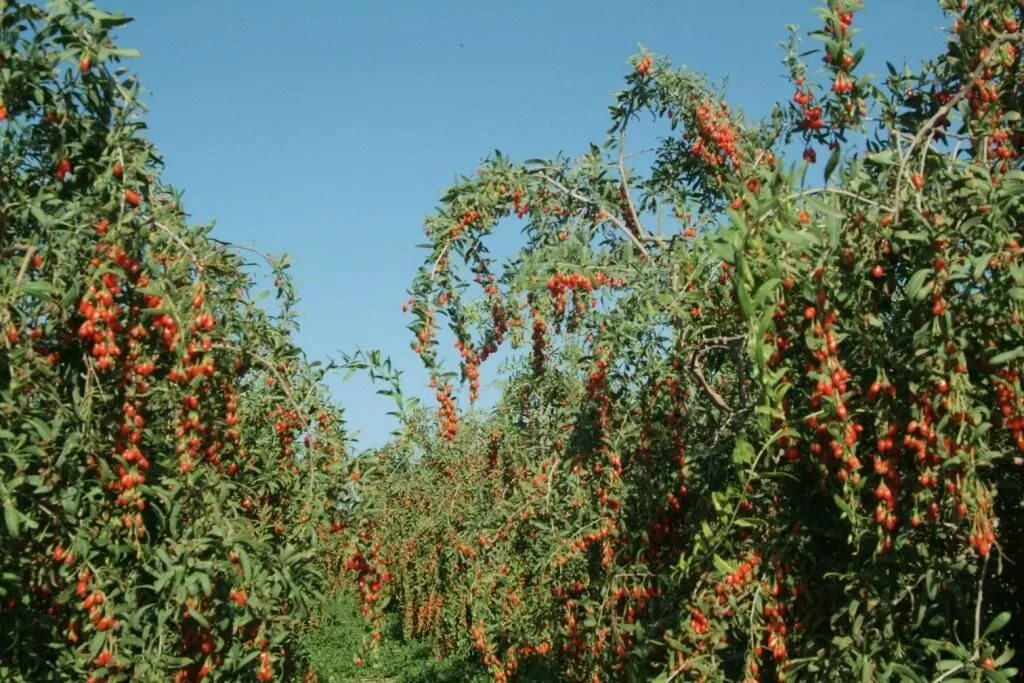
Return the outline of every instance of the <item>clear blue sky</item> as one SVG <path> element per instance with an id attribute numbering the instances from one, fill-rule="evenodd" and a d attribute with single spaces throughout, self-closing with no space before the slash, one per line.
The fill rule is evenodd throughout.
<path id="1" fill-rule="evenodd" d="M 137 20 L 118 33 L 121 46 L 139 48 L 144 56 L 130 62 L 148 92 L 150 134 L 164 155 L 167 180 L 185 191 L 185 205 L 195 222 L 217 221 L 216 237 L 267 251 L 290 253 L 303 303 L 300 342 L 313 359 L 362 348 L 380 348 L 406 371 L 406 379 L 425 396 L 425 376 L 409 346 L 408 319 L 399 309 L 421 257 L 422 220 L 457 174 L 471 173 L 481 158 L 497 148 L 521 159 L 584 151 L 590 141 L 601 142 L 608 123 L 607 108 L 639 44 L 717 79 L 729 75 L 731 101 L 755 116 L 765 113 L 773 101 L 791 96 L 777 43 L 786 38 L 785 23 L 798 24 L 804 32 L 818 27 L 811 0 L 651 0 L 634 4 L 604 0 L 516 0 L 512 2 L 321 0 L 98 0 L 102 8 L 126 12 Z M 856 22 L 869 49 L 864 70 L 884 74 L 884 60 L 914 62 L 943 48 L 943 17 L 932 0 L 867 0 Z M 383 443 L 394 423 L 385 414 L 391 406 L 364 381 L 330 384 L 364 446 Z"/>

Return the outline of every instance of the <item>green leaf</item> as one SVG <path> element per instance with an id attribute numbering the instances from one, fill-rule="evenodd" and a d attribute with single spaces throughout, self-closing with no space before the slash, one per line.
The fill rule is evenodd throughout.
<path id="1" fill-rule="evenodd" d="M 911 681 L 914 683 L 925 683 L 926 679 L 905 665 L 898 663 L 889 663 L 889 672 L 898 674 L 903 677 L 903 681 Z"/>
<path id="2" fill-rule="evenodd" d="M 789 229 L 781 229 L 778 234 L 779 239 L 786 247 L 800 249 L 815 246 L 819 243 L 817 236 L 808 232 L 800 231 Z"/>
<path id="3" fill-rule="evenodd" d="M 861 679 L 862 683 L 873 683 L 875 679 L 874 675 L 875 669 L 874 663 L 868 657 L 862 657 L 861 662 Z"/>
<path id="4" fill-rule="evenodd" d="M 154 592 L 161 592 L 170 580 L 174 577 L 177 572 L 176 568 L 172 567 L 161 574 L 154 583 L 153 588 Z"/>
<path id="5" fill-rule="evenodd" d="M 238 547 L 236 550 L 242 570 L 244 579 L 248 582 L 252 580 L 252 566 L 250 557 L 244 548 Z"/>
<path id="6" fill-rule="evenodd" d="M 141 53 L 138 49 L 130 48 L 115 48 L 115 49 L 106 50 L 109 55 L 121 58 L 136 58 L 141 57 Z"/>
<path id="7" fill-rule="evenodd" d="M 211 595 L 212 589 L 210 578 L 206 573 L 198 573 L 193 576 L 200 586 L 204 595 L 207 596 Z"/>
<path id="8" fill-rule="evenodd" d="M 713 555 L 713 562 L 716 568 L 720 572 L 723 574 L 732 574 L 736 569 L 717 554 Z"/>
<path id="9" fill-rule="evenodd" d="M 826 163 L 824 170 L 824 182 L 827 182 L 840 161 L 841 155 L 841 146 L 837 144 L 830 155 Z"/>
<path id="10" fill-rule="evenodd" d="M 94 10 L 89 13 L 92 18 L 100 28 L 107 29 L 115 28 L 129 23 L 134 20 L 132 18 L 120 13 L 110 13 L 97 10 Z"/>
<path id="11" fill-rule="evenodd" d="M 775 290 L 781 282 L 781 278 L 771 278 L 760 285 L 756 291 L 753 298 L 754 304 L 759 307 L 763 305 L 765 301 Z"/>
<path id="12" fill-rule="evenodd" d="M 986 628 L 983 634 L 983 638 L 998 632 L 1004 628 L 1008 624 L 1011 619 L 1011 613 L 1008 611 L 997 614 Z"/>
<path id="13" fill-rule="evenodd" d="M 53 285 L 47 281 L 33 280 L 21 284 L 20 289 L 23 293 L 34 296 L 38 298 L 50 300 L 54 291 Z"/>
<path id="14" fill-rule="evenodd" d="M 836 505 L 842 512 L 844 517 L 851 520 L 855 518 L 855 515 L 853 510 L 847 502 L 836 493 L 833 497 Z"/>
<path id="15" fill-rule="evenodd" d="M 1018 347 L 998 354 L 989 360 L 992 365 L 1001 365 L 1017 359 L 1024 356 L 1024 347 Z"/>
<path id="16" fill-rule="evenodd" d="M 11 499 L 6 499 L 3 505 L 4 515 L 4 519 L 7 531 L 10 537 L 18 538 L 20 533 L 20 514 L 15 507 Z"/>
<path id="17" fill-rule="evenodd" d="M 753 304 L 750 295 L 740 277 L 734 277 L 735 289 L 740 309 L 743 314 L 744 318 L 749 319 L 753 312 Z"/>
<path id="18" fill-rule="evenodd" d="M 735 257 L 735 250 L 732 245 L 720 239 L 712 240 L 709 245 L 712 252 L 719 257 L 721 261 L 731 264 L 734 263 Z"/>
<path id="19" fill-rule="evenodd" d="M 201 614 L 199 610 L 190 610 L 189 613 L 192 618 L 202 626 L 208 629 L 210 625 L 208 620 Z"/>
<path id="20" fill-rule="evenodd" d="M 895 150 L 890 149 L 880 152 L 867 154 L 865 157 L 866 161 L 882 165 L 896 165 L 896 159 Z"/>
<path id="21" fill-rule="evenodd" d="M 755 452 L 753 446 L 747 441 L 741 438 L 736 441 L 732 453 L 732 459 L 735 464 L 740 466 L 747 465 L 753 462 L 755 458 Z"/>
<path id="22" fill-rule="evenodd" d="M 931 290 L 931 282 L 926 287 L 925 281 L 934 271 L 930 269 L 923 269 L 914 273 L 906 284 L 905 289 L 907 296 L 913 300 L 919 300 L 925 298 Z"/>

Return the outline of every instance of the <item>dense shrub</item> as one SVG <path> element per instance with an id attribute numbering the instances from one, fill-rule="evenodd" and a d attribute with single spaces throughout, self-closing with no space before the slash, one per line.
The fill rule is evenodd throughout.
<path id="1" fill-rule="evenodd" d="M 516 163 L 498 154 L 449 190 L 426 225 L 430 251 L 410 293 L 415 349 L 433 374 L 439 407 L 434 434 L 415 421 L 362 477 L 360 531 L 344 562 L 371 625 L 398 613 L 408 632 L 431 639 L 438 654 L 473 652 L 501 682 L 540 662 L 556 680 L 1005 680 L 1013 674 L 1009 644 L 1020 637 L 1020 572 L 1024 372 L 1021 128 L 1020 4 L 1012 1 L 942 2 L 951 23 L 947 51 L 918 69 L 895 69 L 878 85 L 858 74 L 857 2 L 832 0 L 820 11 L 824 78 L 806 69 L 794 36 L 786 61 L 794 88 L 764 122 L 745 119 L 701 75 L 640 54 L 613 104 L 608 142 L 580 158 Z M 482 363 L 508 343 L 517 348 L 495 412 L 486 419 L 463 421 L 454 383 L 461 378 L 476 397 Z M 625 132 L 651 118 L 661 138 L 647 158 L 628 153 Z M 491 256 L 492 235 L 521 221 L 526 242 L 510 259 Z M 455 375 L 441 363 L 440 339 L 453 340 L 463 359 Z"/>
<path id="2" fill-rule="evenodd" d="M 283 262 L 270 263 L 280 307 L 273 311 L 253 302 L 254 273 L 235 250 L 209 237 L 209 228 L 188 226 L 177 192 L 159 181 L 160 159 L 145 138 L 138 82 L 118 62 L 133 52 L 115 47 L 109 32 L 127 20 L 76 0 L 48 4 L 0 2 L 0 502 L 0 680 L 166 681 L 280 679 L 295 671 L 296 631 L 322 583 L 321 539 L 340 527 L 337 510 L 346 497 L 340 412 L 324 400 L 323 369 L 307 363 L 292 341 L 294 295 Z"/>

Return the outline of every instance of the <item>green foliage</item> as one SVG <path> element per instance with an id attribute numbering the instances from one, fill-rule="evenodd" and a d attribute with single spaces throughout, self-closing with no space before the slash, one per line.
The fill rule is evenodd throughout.
<path id="1" fill-rule="evenodd" d="M 303 638 L 303 645 L 310 663 L 317 673 L 322 683 L 341 683 L 355 681 L 392 681 L 396 683 L 472 683 L 489 680 L 484 669 L 467 661 L 444 661 L 434 658 L 429 643 L 422 641 L 410 641 L 403 639 L 397 617 L 389 618 L 378 647 L 367 653 L 359 646 L 368 636 L 365 621 L 358 613 L 356 604 L 350 596 L 338 595 L 326 600 L 318 619 L 318 628 Z"/>

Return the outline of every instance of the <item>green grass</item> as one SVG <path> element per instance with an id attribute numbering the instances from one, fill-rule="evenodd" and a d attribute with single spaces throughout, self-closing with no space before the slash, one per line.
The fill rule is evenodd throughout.
<path id="1" fill-rule="evenodd" d="M 358 614 L 355 601 L 351 596 L 335 595 L 326 600 L 320 615 L 318 627 L 303 637 L 303 646 L 310 663 L 319 676 L 321 683 L 487 683 L 491 678 L 481 664 L 462 660 L 440 660 L 433 655 L 429 643 L 417 640 L 408 640 L 403 637 L 397 618 L 390 618 L 383 632 L 383 640 L 374 652 L 360 652 L 360 645 L 368 635 L 367 622 Z M 361 655 L 366 661 L 361 665 L 355 662 Z"/>

